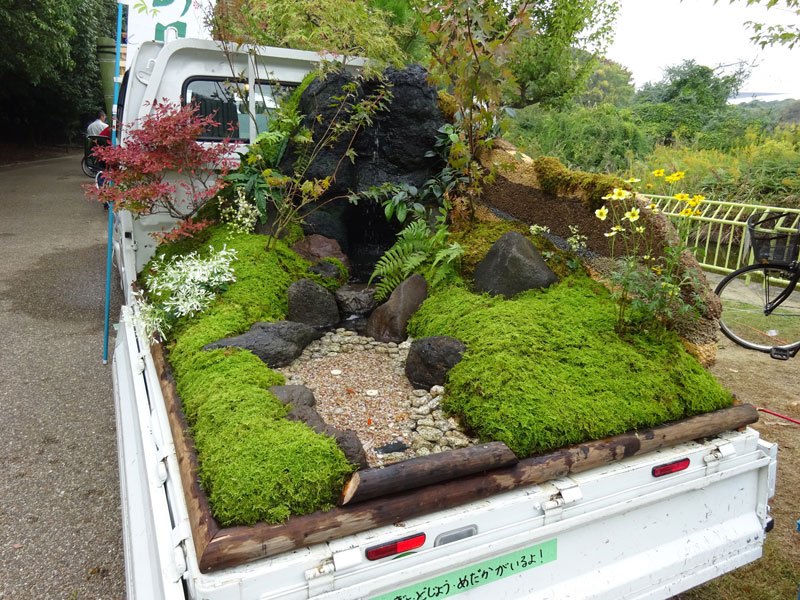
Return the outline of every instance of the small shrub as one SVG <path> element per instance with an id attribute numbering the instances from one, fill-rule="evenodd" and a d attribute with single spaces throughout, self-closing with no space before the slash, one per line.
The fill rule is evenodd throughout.
<path id="1" fill-rule="evenodd" d="M 208 129 L 218 125 L 211 116 L 201 117 L 195 104 L 178 106 L 164 102 L 154 102 L 152 108 L 152 113 L 142 119 L 128 132 L 125 145 L 98 147 L 95 152 L 98 158 L 107 165 L 104 174 L 111 185 L 87 188 L 87 194 L 99 201 L 112 203 L 115 209 L 125 209 L 137 214 L 165 213 L 179 220 L 190 219 L 225 186 L 225 176 L 232 165 L 227 157 L 232 153 L 232 145 L 223 142 L 206 145 L 198 143 L 197 139 Z"/>

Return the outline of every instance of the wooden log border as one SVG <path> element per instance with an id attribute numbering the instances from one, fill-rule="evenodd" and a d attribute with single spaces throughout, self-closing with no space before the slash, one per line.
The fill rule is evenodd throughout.
<path id="1" fill-rule="evenodd" d="M 237 566 L 298 548 L 328 541 L 429 513 L 447 509 L 519 487 L 545 482 L 551 479 L 585 471 L 632 456 L 741 428 L 758 420 L 757 410 L 751 405 L 745 404 L 692 417 L 676 422 L 560 449 L 554 452 L 521 460 L 512 465 L 426 486 L 302 516 L 291 517 L 286 523 L 274 525 L 263 523 L 253 525 L 222 528 L 213 517 L 206 497 L 199 483 L 197 456 L 171 373 L 160 344 L 152 344 L 151 349 L 167 408 L 185 495 L 198 563 L 204 573 Z"/>

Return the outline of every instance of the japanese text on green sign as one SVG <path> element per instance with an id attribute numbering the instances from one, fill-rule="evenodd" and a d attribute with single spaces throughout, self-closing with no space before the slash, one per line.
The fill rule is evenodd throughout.
<path id="1" fill-rule="evenodd" d="M 450 597 L 548 563 L 557 560 L 557 540 L 553 539 L 546 542 L 473 565 L 398 590 L 377 596 L 372 600 L 437 600 Z"/>

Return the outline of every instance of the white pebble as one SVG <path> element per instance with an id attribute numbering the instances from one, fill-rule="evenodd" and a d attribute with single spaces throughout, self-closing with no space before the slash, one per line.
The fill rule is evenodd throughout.
<path id="1" fill-rule="evenodd" d="M 365 391 L 365 394 L 370 397 L 375 397 L 379 395 L 379 391 L 374 389 L 369 389 Z"/>
<path id="2" fill-rule="evenodd" d="M 342 375 L 342 370 L 338 369 L 333 369 L 329 372 L 334 376 L 338 376 Z"/>

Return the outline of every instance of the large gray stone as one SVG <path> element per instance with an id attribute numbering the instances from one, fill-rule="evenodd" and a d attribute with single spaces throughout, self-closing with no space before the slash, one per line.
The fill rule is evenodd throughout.
<path id="1" fill-rule="evenodd" d="M 527 290 L 547 287 L 557 282 L 558 278 L 548 266 L 532 242 L 517 232 L 509 232 L 500 237 L 477 267 L 474 274 L 474 289 L 478 292 L 486 292 L 493 295 L 500 295 L 509 298 Z"/>
<path id="2" fill-rule="evenodd" d="M 271 323 L 258 322 L 254 324 L 247 333 L 237 336 L 223 339 L 205 346 L 203 350 L 210 350 L 227 347 L 236 347 L 248 350 L 257 356 L 270 367 L 279 367 L 288 365 L 301 354 L 304 348 L 312 341 L 318 339 L 322 336 L 322 332 L 306 324 L 288 321 L 282 321 Z"/>
<path id="3" fill-rule="evenodd" d="M 288 319 L 295 322 L 304 323 L 313 327 L 320 328 L 330 327 L 338 323 L 340 319 L 338 308 L 334 295 L 324 287 L 308 279 L 301 279 L 291 284 L 287 290 L 288 302 Z"/>
<path id="4" fill-rule="evenodd" d="M 464 343 L 455 338 L 447 336 L 435 336 L 414 340 L 409 349 L 405 367 L 406 376 L 415 388 L 429 389 L 435 385 L 444 385 L 448 373 L 461 359 L 466 349 Z"/>
<path id="5" fill-rule="evenodd" d="M 422 275 L 416 274 L 403 281 L 392 293 L 388 301 L 374 310 L 367 323 L 366 335 L 380 342 L 401 342 L 407 338 L 406 329 L 409 319 L 419 308 L 427 297 L 427 283 Z"/>
<path id="6" fill-rule="evenodd" d="M 377 302 L 375 299 L 375 289 L 364 284 L 347 284 L 336 290 L 335 297 L 341 313 L 345 315 L 366 315 L 371 313 L 377 306 Z"/>
<path id="7" fill-rule="evenodd" d="M 272 386 L 268 390 L 281 400 L 284 404 L 288 404 L 294 406 L 301 406 L 312 407 L 317 403 L 311 389 L 302 385 L 284 385 L 280 386 Z"/>

